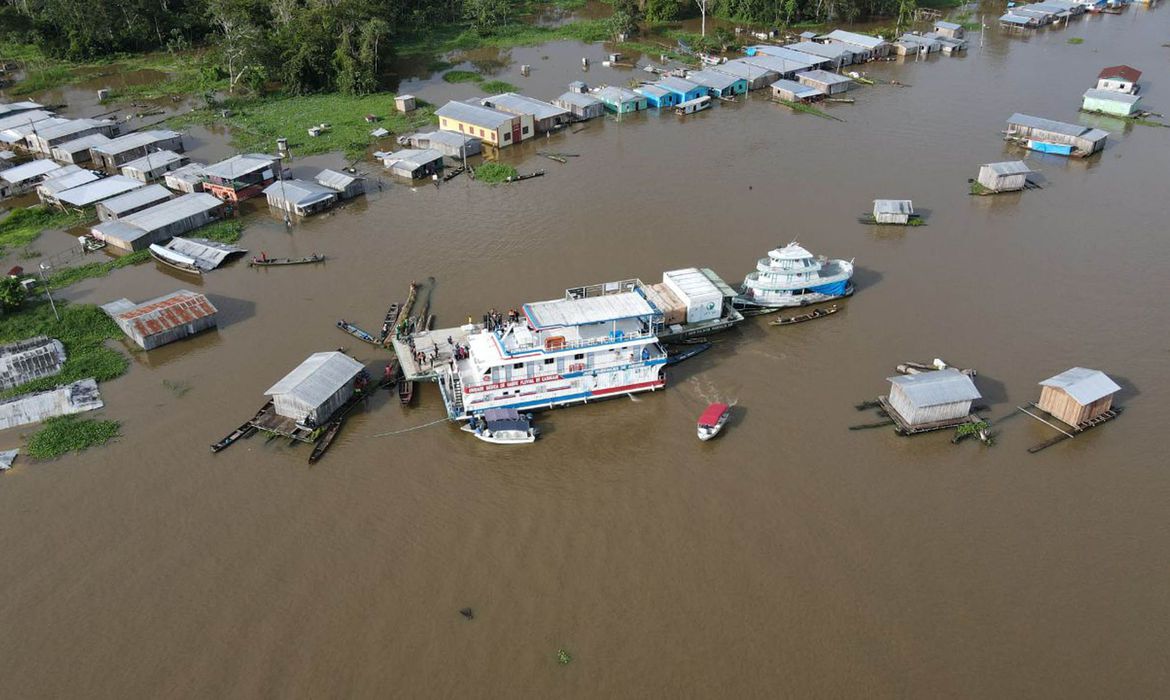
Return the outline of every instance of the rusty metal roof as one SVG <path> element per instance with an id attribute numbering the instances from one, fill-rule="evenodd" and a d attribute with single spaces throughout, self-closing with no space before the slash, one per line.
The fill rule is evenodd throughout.
<path id="1" fill-rule="evenodd" d="M 114 315 L 116 321 L 143 337 L 155 335 L 209 316 L 214 316 L 218 311 L 204 295 L 186 290 L 178 290 L 170 294 L 144 302 Z"/>

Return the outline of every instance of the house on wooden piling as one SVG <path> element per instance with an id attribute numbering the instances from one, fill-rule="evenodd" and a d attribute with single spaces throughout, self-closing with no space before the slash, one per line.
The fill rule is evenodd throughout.
<path id="1" fill-rule="evenodd" d="M 845 92 L 853 86 L 853 80 L 849 77 L 821 70 L 813 70 L 797 74 L 796 78 L 799 83 L 815 88 L 829 96 Z"/>
<path id="2" fill-rule="evenodd" d="M 1040 142 L 1068 146 L 1072 149 L 1072 155 L 1085 157 L 1103 150 L 1109 132 L 1103 130 L 1016 113 L 1008 119 L 1008 128 L 1005 134 L 1005 138 Z"/>
<path id="3" fill-rule="evenodd" d="M 1083 93 L 1082 107 L 1084 111 L 1123 117 L 1133 117 L 1141 112 L 1140 104 L 1141 96 L 1134 94 L 1092 88 Z"/>
<path id="4" fill-rule="evenodd" d="M 353 395 L 355 379 L 365 369 L 361 363 L 341 352 L 332 351 L 314 353 L 291 372 L 267 390 L 264 395 L 272 397 L 274 411 L 279 416 L 291 419 L 300 425 L 319 426 L 327 422 Z"/>
<path id="5" fill-rule="evenodd" d="M 218 311 L 204 295 L 182 289 L 169 294 L 138 304 L 124 298 L 103 305 L 102 309 L 109 315 L 128 337 L 145 350 L 150 350 L 217 326 Z"/>
<path id="6" fill-rule="evenodd" d="M 1009 161 L 984 164 L 980 167 L 976 181 L 985 189 L 994 193 L 1023 190 L 1027 183 L 1027 176 L 1033 172 L 1023 161 Z"/>
<path id="7" fill-rule="evenodd" d="M 237 155 L 220 162 L 205 167 L 202 174 L 203 182 L 203 191 L 226 202 L 236 203 L 261 194 L 266 187 L 279 179 L 283 160 L 278 156 L 256 153 Z"/>
<path id="8" fill-rule="evenodd" d="M 107 119 L 75 119 L 43 129 L 38 129 L 26 137 L 26 142 L 29 150 L 41 153 L 45 155 L 51 155 L 53 148 L 65 143 L 94 134 L 99 134 L 109 137 L 116 135 L 118 126 L 115 121 Z"/>
<path id="9" fill-rule="evenodd" d="M 393 153 L 376 153 L 375 156 L 381 158 L 385 168 L 389 169 L 393 175 L 411 180 L 424 178 L 436 174 L 444 168 L 443 154 L 437 150 L 431 149 L 404 149 Z"/>
<path id="10" fill-rule="evenodd" d="M 617 86 L 606 86 L 596 91 L 595 96 L 603 102 L 607 110 L 617 113 L 628 113 L 640 111 L 647 109 L 648 102 L 646 97 L 636 92 Z"/>
<path id="11" fill-rule="evenodd" d="M 188 163 L 188 157 L 173 151 L 165 150 L 149 153 L 143 157 L 129 162 L 122 166 L 120 173 L 125 176 L 146 184 L 150 183 L 165 177 L 166 173 L 179 169 Z"/>
<path id="12" fill-rule="evenodd" d="M 673 92 L 656 84 L 647 84 L 635 88 L 635 92 L 645 97 L 648 107 L 658 109 L 673 107 L 678 104 L 678 96 Z"/>
<path id="13" fill-rule="evenodd" d="M 1041 387 L 1041 394 L 1037 406 L 1068 425 L 1076 427 L 1111 410 L 1114 397 L 1121 388 L 1102 371 L 1078 367 L 1077 366 L 1039 383 Z"/>
<path id="14" fill-rule="evenodd" d="M 970 377 L 953 368 L 908 375 L 900 375 L 887 378 L 891 385 L 888 404 L 893 410 L 890 416 L 902 428 L 907 428 L 912 431 L 946 427 L 966 421 L 971 412 L 972 401 L 982 397 Z"/>
<path id="15" fill-rule="evenodd" d="M 99 240 L 104 241 L 112 248 L 127 252 L 147 249 L 151 243 L 160 243 L 174 236 L 182 235 L 216 220 L 223 210 L 223 202 L 206 193 L 193 193 L 183 195 L 132 214 L 98 224 L 91 228 L 91 234 Z"/>
<path id="16" fill-rule="evenodd" d="M 56 201 L 59 206 L 81 209 L 95 205 L 100 202 L 130 191 L 143 187 L 143 183 L 120 175 L 116 175 L 96 180 L 61 192 L 56 195 Z"/>
<path id="17" fill-rule="evenodd" d="M 504 112 L 477 104 L 451 101 L 436 111 L 441 130 L 465 134 L 479 138 L 484 143 L 498 147 L 505 147 L 531 138 L 534 134 L 533 120 L 531 115 L 520 115 Z"/>
<path id="18" fill-rule="evenodd" d="M 482 150 L 482 142 L 479 138 L 466 134 L 453 131 L 439 131 L 417 133 L 410 136 L 408 140 L 413 149 L 430 149 L 438 151 L 447 157 L 461 160 L 465 157 L 470 157 L 480 154 Z"/>
<path id="19" fill-rule="evenodd" d="M 569 123 L 571 115 L 568 110 L 547 102 L 515 93 L 505 93 L 482 99 L 480 104 L 507 113 L 530 117 L 536 133 L 544 133 L 553 131 Z"/>
<path id="20" fill-rule="evenodd" d="M 185 193 L 195 193 L 203 191 L 203 174 L 207 164 L 193 162 L 166 173 L 164 177 L 164 182 L 167 187 L 175 191 Z"/>
<path id="21" fill-rule="evenodd" d="M 807 103 L 822 99 L 826 96 L 821 90 L 796 82 L 782 79 L 771 84 L 773 98 L 791 102 L 802 102 Z"/>
<path id="22" fill-rule="evenodd" d="M 889 52 L 889 43 L 877 37 L 837 29 L 819 38 L 831 44 L 838 44 L 857 49 L 855 63 L 866 61 L 887 56 Z"/>
<path id="23" fill-rule="evenodd" d="M 568 110 L 576 121 L 582 121 L 602 116 L 605 112 L 605 104 L 599 99 L 586 92 L 579 92 L 571 89 L 553 101 L 558 106 Z"/>
<path id="24" fill-rule="evenodd" d="M 720 72 L 745 80 L 749 91 L 763 89 L 780 78 L 779 74 L 774 70 L 753 64 L 741 59 L 735 59 L 716 66 L 712 66 L 709 70 Z"/>
<path id="25" fill-rule="evenodd" d="M 934 23 L 933 28 L 934 32 L 943 37 L 950 39 L 955 39 L 960 40 L 965 38 L 965 28 L 960 24 L 939 20 Z"/>
<path id="26" fill-rule="evenodd" d="M 1138 81 L 1141 75 L 1141 71 L 1126 65 L 1119 65 L 1105 68 L 1099 73 L 1096 88 L 1100 90 L 1105 90 L 1129 94 L 1135 94 L 1139 91 Z"/>
<path id="27" fill-rule="evenodd" d="M 95 133 L 60 144 L 53 148 L 51 154 L 52 159 L 63 164 L 83 164 L 91 161 L 90 149 L 95 146 L 99 146 L 108 143 L 111 139 L 103 134 Z"/>
<path id="28" fill-rule="evenodd" d="M 688 80 L 706 89 L 708 96 L 726 98 L 747 93 L 747 80 L 712 70 L 700 70 L 698 71 L 688 71 L 687 76 Z"/>
<path id="29" fill-rule="evenodd" d="M 168 130 L 148 130 L 124 135 L 97 146 L 91 148 L 91 159 L 95 167 L 106 169 L 112 172 L 129 162 L 144 156 L 149 152 L 165 150 L 183 153 L 184 149 L 181 133 Z"/>
<path id="30" fill-rule="evenodd" d="M 147 209 L 167 201 L 172 197 L 171 191 L 157 184 L 152 184 L 100 202 L 96 206 L 96 211 L 100 221 L 112 221 Z"/>
<path id="31" fill-rule="evenodd" d="M 914 213 L 912 201 L 908 200 L 874 199 L 873 218 L 877 224 L 890 224 L 907 225 Z"/>
<path id="32" fill-rule="evenodd" d="M 337 192 L 330 188 L 308 181 L 296 179 L 276 181 L 263 190 L 270 207 L 276 208 L 296 216 L 308 216 L 326 210 L 337 201 Z"/>
<path id="33" fill-rule="evenodd" d="M 344 173 L 330 169 L 326 169 L 318 173 L 314 179 L 317 184 L 327 187 L 336 192 L 339 200 L 343 201 L 356 197 L 365 193 L 366 182 L 364 177 L 360 175 Z"/>

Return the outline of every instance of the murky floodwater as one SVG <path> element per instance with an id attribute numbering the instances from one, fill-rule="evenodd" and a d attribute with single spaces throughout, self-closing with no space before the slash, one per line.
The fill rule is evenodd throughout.
<path id="1" fill-rule="evenodd" d="M 1145 70 L 1144 97 L 1154 111 L 1170 111 L 1165 11 L 1135 9 L 1020 39 L 993 32 L 966 57 L 869 66 L 868 71 L 913 86 L 858 89 L 856 104 L 827 107 L 842 123 L 793 112 L 758 97 L 684 119 L 655 113 L 591 122 L 582 130 L 510 149 L 501 156 L 524 170 L 548 169 L 546 178 L 495 189 L 460 178 L 440 188 L 390 184 L 357 204 L 286 230 L 274 217 L 255 215 L 242 243 L 270 255 L 327 254 L 325 266 L 254 271 L 238 263 L 194 283 L 148 264 L 74 286 L 66 296 L 84 302 L 147 298 L 182 286 L 202 289 L 221 310 L 220 330 L 134 358 L 129 374 L 102 387 L 106 416 L 124 422 L 117 444 L 47 464 L 22 463 L 0 479 L 0 648 L 4 697 L 811 697 L 1152 697 L 1164 695 L 1170 537 L 1165 519 L 1170 483 L 1154 432 L 1168 420 L 1165 188 L 1170 130 L 1102 123 L 1115 132 L 1104 154 L 1086 162 L 1028 155 L 1045 189 L 994 198 L 969 197 L 966 182 L 983 162 L 1021 157 L 998 136 L 1014 110 L 1076 122 L 1080 96 L 1101 67 L 1124 62 Z M 374 368 L 387 356 L 351 343 L 332 326 L 340 315 L 374 327 L 412 279 L 437 278 L 432 305 L 441 323 L 560 294 L 563 287 L 704 264 L 736 283 L 768 248 L 796 239 L 817 253 L 856 259 L 858 292 L 833 319 L 776 330 L 759 319 L 721 337 L 715 349 L 670 371 L 666 391 L 541 415 L 544 438 L 531 448 L 501 449 L 473 441 L 449 424 L 383 437 L 443 417 L 437 390 L 428 384 L 408 411 L 381 394 L 353 418 L 322 463 L 307 467 L 308 449 L 253 437 L 214 457 L 206 447 L 253 413 L 267 388 L 310 353 L 345 345 Z M 993 447 L 845 428 L 874 419 L 852 405 L 882 392 L 896 362 L 939 358 L 975 368 L 1000 437 Z M 1104 368 L 1124 386 L 1122 419 L 1033 456 L 1025 450 L 1051 432 L 1011 409 L 1037 396 L 1037 381 L 1074 365 Z M 548 99 L 581 74 L 579 45 L 512 49 L 511 60 L 535 66 L 528 80 L 509 67 L 499 76 Z M 879 230 L 856 223 L 875 197 L 912 197 L 929 226 Z M 698 443 L 693 420 L 713 399 L 736 401 L 736 419 L 716 442 Z M 473 95 L 472 87 L 427 81 L 415 92 L 430 101 Z M 564 167 L 536 156 L 543 148 L 582 154 Z M 637 74 L 595 69 L 586 80 L 618 82 Z M 341 163 L 340 156 L 293 163 L 298 172 Z M 573 653 L 570 666 L 554 663 L 558 647 Z M 17 446 L 20 431 L 7 431 L 0 447 Z M 193 387 L 180 397 L 163 382 Z"/>

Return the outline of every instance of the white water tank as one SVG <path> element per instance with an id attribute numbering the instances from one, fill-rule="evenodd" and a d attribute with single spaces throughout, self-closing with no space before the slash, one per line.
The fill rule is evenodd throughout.
<path id="1" fill-rule="evenodd" d="M 701 272 L 695 268 L 663 272 L 663 282 L 687 307 L 687 323 L 692 323 L 716 319 L 721 315 L 723 297 L 721 291 Z"/>

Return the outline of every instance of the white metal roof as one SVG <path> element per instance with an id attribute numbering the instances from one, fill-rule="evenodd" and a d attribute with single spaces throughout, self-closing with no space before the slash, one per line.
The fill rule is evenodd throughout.
<path id="1" fill-rule="evenodd" d="M 202 181 L 203 173 L 207 164 L 193 162 L 166 173 L 165 178 L 168 180 L 173 179 L 177 181 L 189 183 L 197 183 Z"/>
<path id="2" fill-rule="evenodd" d="M 733 86 L 735 82 L 745 79 L 712 70 L 688 71 L 688 80 L 702 86 L 719 90 L 726 89 Z"/>
<path id="3" fill-rule="evenodd" d="M 344 173 L 330 169 L 326 169 L 318 173 L 314 180 L 319 184 L 325 186 L 337 191 L 341 191 L 358 180 L 362 179 L 361 177 Z"/>
<path id="4" fill-rule="evenodd" d="M 785 46 L 757 45 L 759 46 L 749 47 L 757 53 L 798 62 L 808 63 L 810 66 L 825 63 L 829 60 L 822 55 L 816 55 L 794 48 L 794 45 Z M 849 49 L 841 49 L 846 52 Z"/>
<path id="5" fill-rule="evenodd" d="M 820 44 L 813 42 L 806 41 L 788 45 L 791 50 L 830 60 L 837 60 L 847 55 L 852 56 L 856 50 L 839 44 Z"/>
<path id="6" fill-rule="evenodd" d="M 436 111 L 436 115 L 487 129 L 494 130 L 506 124 L 510 124 L 517 116 L 480 105 L 474 105 L 456 101 L 451 101 Z"/>
<path id="7" fill-rule="evenodd" d="M 399 151 L 382 155 L 384 167 L 391 168 L 401 163 L 413 170 L 435 161 L 442 160 L 444 154 L 434 149 L 404 149 Z"/>
<path id="8" fill-rule="evenodd" d="M 213 196 L 205 193 L 189 193 L 125 217 L 121 221 L 149 232 L 154 231 L 181 220 L 204 212 L 213 210 L 221 206 L 222 202 Z"/>
<path id="9" fill-rule="evenodd" d="M 515 93 L 509 92 L 483 99 L 483 103 L 501 111 L 508 111 L 533 115 L 534 119 L 540 120 L 565 116 L 569 113 L 562 108 L 547 102 Z"/>
<path id="10" fill-rule="evenodd" d="M 145 173 L 165 166 L 175 162 L 183 161 L 187 157 L 169 150 L 163 150 L 147 154 L 147 155 L 129 162 L 120 167 L 124 170 L 128 169 L 137 170 Z"/>
<path id="11" fill-rule="evenodd" d="M 83 151 L 87 151 L 94 146 L 100 145 L 109 142 L 111 139 L 104 134 L 98 133 L 94 133 L 56 145 L 52 149 L 54 153 L 58 152 L 72 154 Z"/>
<path id="12" fill-rule="evenodd" d="M 772 71 L 781 75 L 810 69 L 813 64 L 808 60 L 797 60 L 786 58 L 782 58 L 765 54 L 757 54 L 757 55 L 736 60 L 746 62 Z"/>
<path id="13" fill-rule="evenodd" d="M 129 224 L 122 220 L 115 219 L 97 224 L 91 228 L 91 232 L 103 240 L 116 239 L 127 242 L 131 242 L 140 238 L 147 233 L 139 227 Z"/>
<path id="14" fill-rule="evenodd" d="M 164 247 L 168 250 L 186 257 L 196 266 L 204 270 L 212 270 L 219 266 L 229 256 L 246 252 L 246 249 L 237 246 L 199 238 L 187 238 L 175 237 Z"/>
<path id="15" fill-rule="evenodd" d="M 119 175 L 113 175 L 60 193 L 57 198 L 60 202 L 78 207 L 88 206 L 131 190 L 142 187 L 143 183 L 136 180 Z"/>
<path id="16" fill-rule="evenodd" d="M 1081 405 L 1086 405 L 1120 390 L 1119 386 L 1102 371 L 1078 367 L 1074 367 L 1053 377 L 1040 382 L 1040 386 L 1046 386 L 1062 389 Z"/>
<path id="17" fill-rule="evenodd" d="M 594 93 L 598 98 L 608 102 L 625 102 L 643 100 L 644 96 L 622 87 L 616 86 L 605 86 Z"/>
<path id="18" fill-rule="evenodd" d="M 984 164 L 983 166 L 988 168 L 998 175 L 1007 175 L 1026 174 L 1034 172 L 1022 161 L 1009 161 L 1005 162 L 1000 162 Z"/>
<path id="19" fill-rule="evenodd" d="M 5 115 L 0 115 L 0 130 L 5 130 L 10 128 L 34 124 L 53 117 L 52 113 L 42 110 L 35 110 L 17 114 Z M 64 119 L 53 123 L 64 123 Z"/>
<path id="20" fill-rule="evenodd" d="M 35 160 L 1 171 L 0 172 L 0 179 L 12 184 L 16 184 L 33 178 L 42 176 L 62 168 L 59 164 L 49 160 Z"/>
<path id="21" fill-rule="evenodd" d="M 602 103 L 602 101 L 590 94 L 569 91 L 556 98 L 559 102 L 585 108 Z"/>
<path id="22" fill-rule="evenodd" d="M 1107 90 L 1103 90 L 1092 88 L 1085 91 L 1083 97 L 1109 101 L 1130 105 L 1134 105 L 1141 99 L 1141 95 L 1136 95 Z"/>
<path id="23" fill-rule="evenodd" d="M 748 80 L 753 81 L 759 78 L 766 78 L 769 73 L 775 75 L 777 71 L 747 62 L 743 59 L 735 59 L 722 64 L 710 67 L 710 70 L 726 73 L 730 75 Z"/>
<path id="24" fill-rule="evenodd" d="M 288 394 L 309 405 L 318 406 L 322 404 L 340 389 L 353 380 L 364 368 L 362 364 L 342 352 L 330 351 L 316 353 L 310 356 L 291 372 L 266 391 L 265 395 L 271 396 Z"/>
<path id="25" fill-rule="evenodd" d="M 837 29 L 824 36 L 828 38 L 872 49 L 876 48 L 885 43 L 884 40 L 875 37 Z"/>
<path id="26" fill-rule="evenodd" d="M 875 199 L 874 202 L 874 214 L 913 214 L 912 200 Z"/>
<path id="27" fill-rule="evenodd" d="M 939 20 L 934 23 L 934 27 L 938 29 L 957 30 L 962 28 L 962 25 L 950 22 L 944 21 Z"/>
<path id="28" fill-rule="evenodd" d="M 23 122 L 9 127 L 0 132 L 0 141 L 11 144 L 14 144 L 25 140 L 27 136 L 40 129 L 67 122 L 68 120 L 61 118 L 51 117 L 33 123 Z M 18 115 L 17 119 L 24 116 L 25 115 Z"/>
<path id="29" fill-rule="evenodd" d="M 536 328 L 545 328 L 563 326 L 573 326 L 654 315 L 654 311 L 645 298 L 634 292 L 625 292 L 581 299 L 562 299 L 524 304 L 526 315 Z"/>
<path id="30" fill-rule="evenodd" d="M 101 176 L 91 171 L 79 169 L 75 171 L 60 174 L 54 173 L 54 176 L 45 180 L 39 185 L 38 190 L 43 191 L 47 194 L 52 195 L 99 180 Z"/>
<path id="31" fill-rule="evenodd" d="M 911 403 L 917 407 L 925 407 L 978 399 L 981 395 L 970 378 L 952 367 L 944 370 L 929 371 L 918 374 L 889 377 L 888 381 L 901 388 Z"/>
<path id="32" fill-rule="evenodd" d="M 232 180 L 248 174 L 268 168 L 276 168 L 280 158 L 266 154 L 250 153 L 248 154 L 240 154 L 214 164 L 205 167 L 202 174 L 206 177 L 216 177 L 226 180 Z"/>
<path id="33" fill-rule="evenodd" d="M 266 196 L 274 195 L 283 200 L 299 206 L 307 206 L 336 197 L 337 192 L 331 188 L 309 181 L 294 179 L 274 182 L 263 190 Z"/>
<path id="34" fill-rule="evenodd" d="M 86 119 L 81 119 L 69 120 L 64 123 L 51 126 L 44 129 L 38 128 L 36 135 L 39 140 L 45 141 L 56 138 L 95 128 L 112 125 L 113 121 L 106 119 Z"/>
<path id="35" fill-rule="evenodd" d="M 113 155 L 140 148 L 149 146 L 160 141 L 170 140 L 181 136 L 177 132 L 166 130 L 149 130 L 129 134 L 112 139 L 108 142 L 99 146 L 95 146 L 93 150 L 105 155 Z"/>
<path id="36" fill-rule="evenodd" d="M 799 83 L 800 82 L 782 79 L 772 83 L 769 87 L 776 88 L 792 92 L 796 97 L 812 97 L 825 94 L 817 88 Z"/>
<path id="37" fill-rule="evenodd" d="M 686 79 L 669 76 L 659 79 L 656 84 L 674 92 L 684 94 L 695 90 L 701 86 Z"/>
<path id="38" fill-rule="evenodd" d="M 135 209 L 147 204 L 160 202 L 170 198 L 172 192 L 157 184 L 152 184 L 109 199 L 101 203 L 102 207 L 115 216 L 119 216 L 123 212 Z"/>
<path id="39" fill-rule="evenodd" d="M 798 74 L 797 79 L 804 78 L 825 84 L 830 85 L 853 82 L 851 78 L 822 70 L 810 70 Z"/>
<path id="40" fill-rule="evenodd" d="M 1015 113 L 1008 119 L 1008 123 L 1052 132 L 1074 137 L 1082 137 L 1093 128 L 1052 120 L 1019 113 Z"/>

